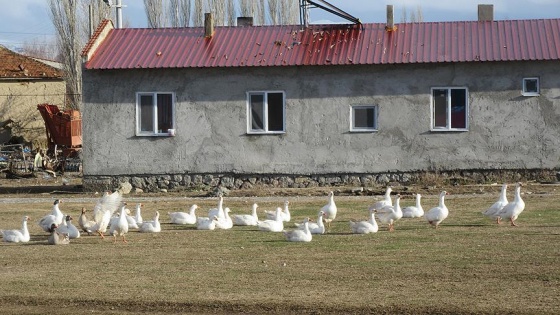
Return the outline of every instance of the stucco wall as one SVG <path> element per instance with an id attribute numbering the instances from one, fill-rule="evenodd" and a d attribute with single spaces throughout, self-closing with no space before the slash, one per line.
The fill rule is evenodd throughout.
<path id="1" fill-rule="evenodd" d="M 64 105 L 66 89 L 64 80 L 45 80 L 41 81 L 25 80 L 2 80 L 0 83 L 0 123 L 12 119 L 20 128 L 11 131 L 13 136 L 23 136 L 27 141 L 31 141 L 35 144 L 46 148 L 46 135 L 44 122 L 37 108 L 37 104 L 46 103 L 54 104 L 60 107 Z M 0 143 L 10 139 L 1 139 Z"/>
<path id="2" fill-rule="evenodd" d="M 105 71 L 84 71 L 83 142 L 84 176 L 116 175 L 210 173 L 257 174 L 353 174 L 434 170 L 488 169 L 551 169 L 559 167 L 560 105 L 560 64 L 556 62 L 505 62 L 499 63 L 360 66 L 241 68 L 217 69 L 189 69 Z M 135 137 L 135 93 L 139 91 L 176 92 L 176 137 Z M 430 132 L 430 88 L 437 86 L 466 86 L 469 91 L 469 132 Z M 255 90 L 281 90 L 286 92 L 286 133 L 281 135 L 247 135 L 246 92 Z M 378 133 L 350 133 L 350 105 L 373 104 L 379 105 Z M 522 78 L 540 76 L 541 97 L 521 97 Z"/>

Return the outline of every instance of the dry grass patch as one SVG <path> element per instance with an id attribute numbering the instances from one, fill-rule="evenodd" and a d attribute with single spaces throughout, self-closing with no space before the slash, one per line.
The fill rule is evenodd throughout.
<path id="1" fill-rule="evenodd" d="M 32 240 L 26 244 L 0 244 L 1 278 L 0 286 L 1 306 L 12 313 L 31 314 L 54 310 L 61 314 L 83 311 L 116 314 L 144 312 L 153 314 L 174 313 L 292 313 L 469 314 L 556 314 L 560 312 L 559 286 L 560 282 L 560 247 L 556 246 L 560 232 L 559 196 L 553 189 L 541 194 L 538 186 L 523 189 L 534 193 L 523 195 L 527 206 L 515 228 L 504 224 L 497 226 L 479 213 L 497 199 L 499 187 L 472 187 L 472 194 L 452 195 L 445 200 L 451 214 L 438 230 L 431 229 L 422 219 L 402 219 L 396 223 L 396 232 L 388 233 L 385 226 L 375 235 L 351 235 L 348 223 L 349 219 L 367 219 L 367 207 L 375 199 L 370 196 L 334 196 L 340 212 L 328 235 L 315 236 L 311 244 L 287 243 L 281 233 L 265 233 L 251 227 L 236 227 L 227 231 L 197 231 L 191 226 L 170 225 L 167 212 L 186 209 L 195 202 L 200 206 L 198 214 L 202 215 L 217 204 L 215 198 L 156 198 L 124 197 L 129 203 L 144 202 L 143 217 L 148 220 L 156 210 L 160 210 L 163 232 L 156 234 L 144 234 L 133 231 L 128 234 L 129 244 L 124 244 L 85 235 L 66 246 L 46 246 L 46 236 L 35 223 L 49 211 L 54 197 L 10 203 L 3 199 L 0 205 L 0 229 L 19 227 L 22 215 L 30 215 L 33 219 L 30 225 Z M 223 203 L 235 213 L 249 213 L 252 202 L 259 203 L 259 216 L 289 200 L 293 221 L 309 216 L 315 219 L 318 209 L 327 202 L 326 196 L 316 197 L 295 196 L 266 198 L 248 197 L 226 197 Z M 61 211 L 77 217 L 82 206 L 92 209 L 95 199 L 79 199 L 84 196 L 68 196 L 61 205 Z M 437 205 L 437 190 L 422 199 L 425 210 Z M 414 204 L 413 197 L 402 199 L 401 206 Z"/>

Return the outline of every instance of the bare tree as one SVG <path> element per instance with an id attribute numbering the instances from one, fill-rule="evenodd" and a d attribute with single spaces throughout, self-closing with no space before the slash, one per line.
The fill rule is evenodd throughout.
<path id="1" fill-rule="evenodd" d="M 411 22 L 412 23 L 419 22 L 423 22 L 423 15 L 422 8 L 419 4 L 416 8 L 416 10 L 409 13 L 406 7 L 403 7 L 401 13 L 401 17 L 400 22 L 403 23 Z"/>
<path id="2" fill-rule="evenodd" d="M 164 7 L 163 0 L 144 0 L 145 11 L 147 18 L 149 27 L 154 28 L 164 27 L 165 25 L 164 17 L 163 12 L 165 12 Z"/>
<path id="3" fill-rule="evenodd" d="M 236 14 L 235 1 L 233 0 L 227 0 L 226 9 L 227 21 L 227 25 L 230 26 L 234 26 L 236 23 Z"/>
<path id="4" fill-rule="evenodd" d="M 258 25 L 265 25 L 265 18 L 266 14 L 265 9 L 266 5 L 265 4 L 265 0 L 255 0 L 256 2 L 256 10 L 254 11 L 255 15 L 255 24 Z"/>
<path id="5" fill-rule="evenodd" d="M 61 56 L 60 56 L 56 39 L 46 40 L 33 39 L 35 40 L 25 41 L 23 44 L 23 54 L 32 57 L 40 58 L 48 60 L 56 61 L 60 61 Z"/>
<path id="6" fill-rule="evenodd" d="M 191 15 L 191 0 L 179 0 L 179 25 L 176 26 L 182 26 L 186 27 L 190 25 Z"/>
<path id="7" fill-rule="evenodd" d="M 208 7 L 210 8 L 210 12 L 212 13 L 215 25 L 224 25 L 225 21 L 225 15 L 226 11 L 225 4 L 225 0 L 208 0 Z"/>
<path id="8" fill-rule="evenodd" d="M 279 12 L 279 17 L 280 19 L 279 24 L 286 25 L 290 25 L 297 24 L 299 19 L 299 5 L 298 0 L 281 0 L 278 8 Z"/>
<path id="9" fill-rule="evenodd" d="M 256 2 L 253 0 L 239 0 L 239 4 L 240 12 L 241 16 L 246 17 L 254 17 L 255 7 Z"/>
<path id="10" fill-rule="evenodd" d="M 194 0 L 194 5 L 193 26 L 197 27 L 202 26 L 203 26 L 204 22 L 204 14 L 206 10 L 204 4 L 204 0 Z"/>
<path id="11" fill-rule="evenodd" d="M 80 109 L 81 105 L 82 81 L 80 47 L 80 36 L 76 1 L 70 1 L 48 0 L 52 21 L 57 33 L 57 39 L 62 58 L 66 77 L 65 77 L 70 100 L 69 104 L 71 108 Z"/>
<path id="12" fill-rule="evenodd" d="M 269 20 L 271 25 L 276 25 L 280 24 L 280 9 L 279 11 L 280 5 L 279 0 L 268 0 L 268 14 Z"/>

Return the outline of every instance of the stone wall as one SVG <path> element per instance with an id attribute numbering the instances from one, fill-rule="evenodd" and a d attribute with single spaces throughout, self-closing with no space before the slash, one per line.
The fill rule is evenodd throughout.
<path id="1" fill-rule="evenodd" d="M 535 170 L 478 170 L 434 172 L 386 173 L 374 174 L 330 174 L 303 176 L 299 175 L 260 175 L 218 174 L 187 174 L 165 175 L 119 176 L 84 176 L 83 180 L 85 189 L 91 191 L 113 190 L 119 188 L 126 182 L 133 192 L 161 192 L 196 189 L 201 190 L 211 190 L 217 187 L 223 187 L 231 190 L 259 188 L 301 188 L 346 186 L 355 187 L 371 187 L 396 183 L 407 185 L 415 184 L 432 185 L 447 185 L 496 183 L 522 181 L 529 181 L 552 182 L 556 181 L 557 170 L 533 169 Z"/>

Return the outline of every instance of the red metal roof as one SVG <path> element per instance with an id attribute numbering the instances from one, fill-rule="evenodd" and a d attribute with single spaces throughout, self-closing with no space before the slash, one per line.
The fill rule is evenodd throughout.
<path id="1" fill-rule="evenodd" d="M 204 28 L 112 29 L 86 63 L 86 69 L 182 68 L 195 67 L 227 67 L 380 64 L 459 62 L 549 60 L 560 60 L 560 19 L 539 19 L 535 20 L 508 20 L 496 21 L 430 22 L 398 24 L 394 32 L 385 31 L 385 23 L 369 23 L 361 25 L 312 25 L 303 31 L 300 25 L 233 27 L 216 27 L 212 38 L 204 38 Z"/>

